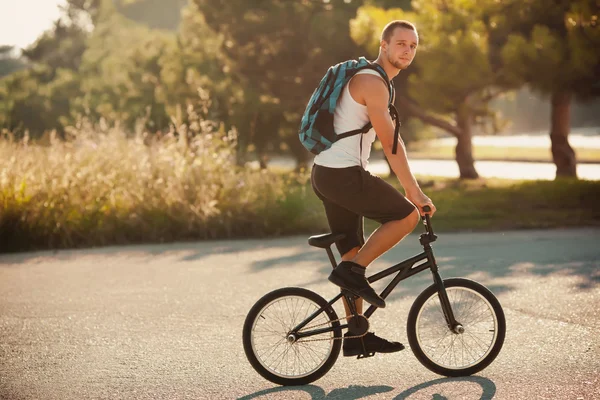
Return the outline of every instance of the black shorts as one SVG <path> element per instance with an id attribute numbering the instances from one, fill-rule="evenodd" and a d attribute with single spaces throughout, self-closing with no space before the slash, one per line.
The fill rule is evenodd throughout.
<path id="1" fill-rule="evenodd" d="M 311 179 L 312 187 L 316 194 L 323 202 L 329 225 L 332 233 L 344 233 L 346 238 L 336 243 L 338 251 L 343 255 L 355 247 L 361 247 L 364 243 L 363 216 L 383 224 L 390 221 L 401 220 L 407 217 L 417 208 L 403 196 L 399 191 L 379 177 L 372 174 L 359 166 L 343 168 L 332 168 L 314 165 L 312 170 Z"/>

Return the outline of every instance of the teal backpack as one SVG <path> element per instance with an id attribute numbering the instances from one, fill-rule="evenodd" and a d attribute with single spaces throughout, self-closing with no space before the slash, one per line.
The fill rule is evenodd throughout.
<path id="1" fill-rule="evenodd" d="M 387 83 L 390 94 L 389 107 L 390 113 L 395 123 L 393 154 L 396 154 L 400 123 L 397 111 L 393 104 L 394 96 L 394 86 L 381 66 L 362 57 L 357 60 L 349 60 L 330 67 L 311 96 L 303 115 L 299 132 L 299 139 L 306 149 L 316 155 L 329 148 L 338 140 L 355 135 L 367 133 L 373 126 L 370 122 L 362 128 L 340 134 L 334 132 L 333 123 L 335 108 L 343 88 L 358 71 L 365 69 L 372 69 L 378 72 Z"/>

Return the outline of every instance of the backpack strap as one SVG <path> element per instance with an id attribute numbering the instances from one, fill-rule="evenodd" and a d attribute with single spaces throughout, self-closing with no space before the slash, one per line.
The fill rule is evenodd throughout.
<path id="1" fill-rule="evenodd" d="M 399 138 L 399 129 L 401 124 L 400 121 L 398 112 L 396 108 L 392 102 L 389 107 L 391 116 L 393 121 L 395 121 L 394 140 L 392 151 L 392 155 L 397 153 L 397 149 Z"/>
<path id="2" fill-rule="evenodd" d="M 372 62 L 371 62 L 366 66 L 363 68 L 368 68 L 374 70 L 379 73 L 379 74 L 386 83 L 387 84 L 390 95 L 389 104 L 392 104 L 394 100 L 395 92 L 393 83 L 390 81 L 384 69 L 379 64 Z"/>
<path id="3" fill-rule="evenodd" d="M 393 121 L 395 121 L 394 137 L 393 142 L 392 154 L 397 154 L 397 149 L 399 137 L 399 129 L 401 125 L 398 112 L 394 105 L 395 99 L 395 88 L 392 81 L 390 81 L 384 69 L 378 64 L 374 63 L 370 63 L 369 67 L 377 71 L 387 83 L 390 94 L 388 108 Z"/>
<path id="4" fill-rule="evenodd" d="M 395 126 L 393 143 L 392 154 L 396 154 L 399 137 L 399 129 L 401 124 L 399 118 L 398 112 L 394 105 L 395 99 L 395 88 L 392 81 L 390 81 L 384 69 L 378 64 L 372 62 L 362 68 L 368 68 L 377 71 L 387 84 L 390 95 L 388 105 L 389 111 L 393 121 L 395 121 Z M 352 136 L 358 134 L 365 134 L 372 128 L 372 124 L 370 121 L 362 128 L 343 133 L 337 136 L 337 140 Z"/>

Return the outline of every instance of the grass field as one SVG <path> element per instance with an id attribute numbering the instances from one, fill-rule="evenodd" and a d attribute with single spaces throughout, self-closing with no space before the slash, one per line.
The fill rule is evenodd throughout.
<path id="1" fill-rule="evenodd" d="M 438 210 L 434 218 L 435 231 L 445 232 L 460 231 L 490 231 L 520 229 L 544 229 L 595 226 L 600 226 L 600 181 L 569 180 L 549 181 L 518 181 L 494 179 L 470 181 L 432 177 L 417 177 L 424 192 L 432 199 Z M 298 233 L 323 233 L 328 232 L 325 216 L 320 200 L 312 193 L 312 189 L 308 185 L 303 187 L 295 187 L 290 191 L 291 195 L 286 201 L 291 212 L 286 217 L 293 224 L 298 219 L 305 221 L 308 231 L 299 228 Z M 365 220 L 365 232 L 371 232 L 378 226 L 375 222 Z M 395 179 L 388 179 L 391 185 L 401 188 Z"/>
<path id="2" fill-rule="evenodd" d="M 557 181 L 531 181 L 489 180 L 465 181 L 422 177 L 423 189 L 434 202 L 438 210 L 435 217 L 435 228 L 444 231 L 468 231 L 570 227 L 600 225 L 600 182 L 571 180 Z"/>

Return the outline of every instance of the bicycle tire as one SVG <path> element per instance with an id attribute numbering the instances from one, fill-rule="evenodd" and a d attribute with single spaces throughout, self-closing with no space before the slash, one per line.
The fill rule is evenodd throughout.
<path id="1" fill-rule="evenodd" d="M 275 317 L 275 307 L 285 301 L 287 307 L 294 307 L 294 300 L 297 307 L 300 301 L 307 305 L 307 311 L 302 314 L 304 318 L 320 308 L 325 306 L 325 311 L 318 316 L 309 326 L 315 323 L 321 323 L 336 327 L 340 326 L 336 312 L 323 297 L 307 289 L 294 287 L 289 287 L 275 290 L 265 295 L 255 303 L 248 313 L 243 328 L 243 344 L 246 357 L 256 372 L 269 381 L 283 386 L 305 385 L 322 377 L 331 369 L 339 356 L 341 345 L 341 328 L 323 335 L 331 339 L 318 342 L 297 342 L 291 345 L 285 340 L 290 329 L 301 322 L 302 318 L 293 319 L 288 323 L 283 310 Z M 329 343 L 322 346 L 320 351 L 326 350 L 321 360 L 317 359 L 321 353 L 313 349 L 307 353 L 308 363 L 317 364 L 310 371 L 296 374 L 294 366 L 291 373 L 278 371 L 273 367 L 268 365 L 264 355 L 260 354 L 257 343 L 259 339 L 268 343 L 279 343 L 279 351 L 283 348 L 286 358 L 291 346 L 299 346 L 292 350 L 297 356 L 299 351 L 310 349 L 313 343 Z M 281 329 L 277 331 L 269 331 L 264 338 L 260 339 L 258 326 L 268 326 L 272 328 L 277 324 L 282 325 Z M 289 311 L 292 315 L 301 313 L 301 311 Z M 271 308 L 273 316 L 268 313 Z M 273 321 L 273 325 L 266 325 Z M 298 361 L 303 357 L 298 356 Z"/>
<path id="2" fill-rule="evenodd" d="M 410 310 L 407 322 L 407 335 L 413 353 L 423 366 L 438 374 L 451 377 L 469 376 L 486 368 L 498 355 L 503 345 L 506 331 L 506 323 L 504 313 L 500 303 L 490 290 L 480 283 L 464 278 L 450 278 L 443 281 L 457 321 L 463 325 L 465 330 L 465 334 L 455 334 L 448 327 L 441 309 L 441 305 L 435 303 L 436 298 L 439 304 L 437 286 L 433 284 L 424 290 L 415 300 Z M 447 348 L 448 356 L 436 348 L 450 342 L 451 351 Z M 426 332 L 428 325 L 432 325 L 432 339 L 428 342 Z M 432 315 L 440 312 L 435 321 L 433 317 L 429 318 L 429 307 Z M 468 348 L 465 340 L 471 343 L 478 348 Z M 455 350 L 461 350 L 460 363 Z M 455 365 L 451 365 L 453 352 Z M 445 336 L 439 339 L 443 332 Z M 481 338 L 474 335 L 479 335 L 481 331 Z M 450 361 L 441 361 L 445 359 Z"/>

